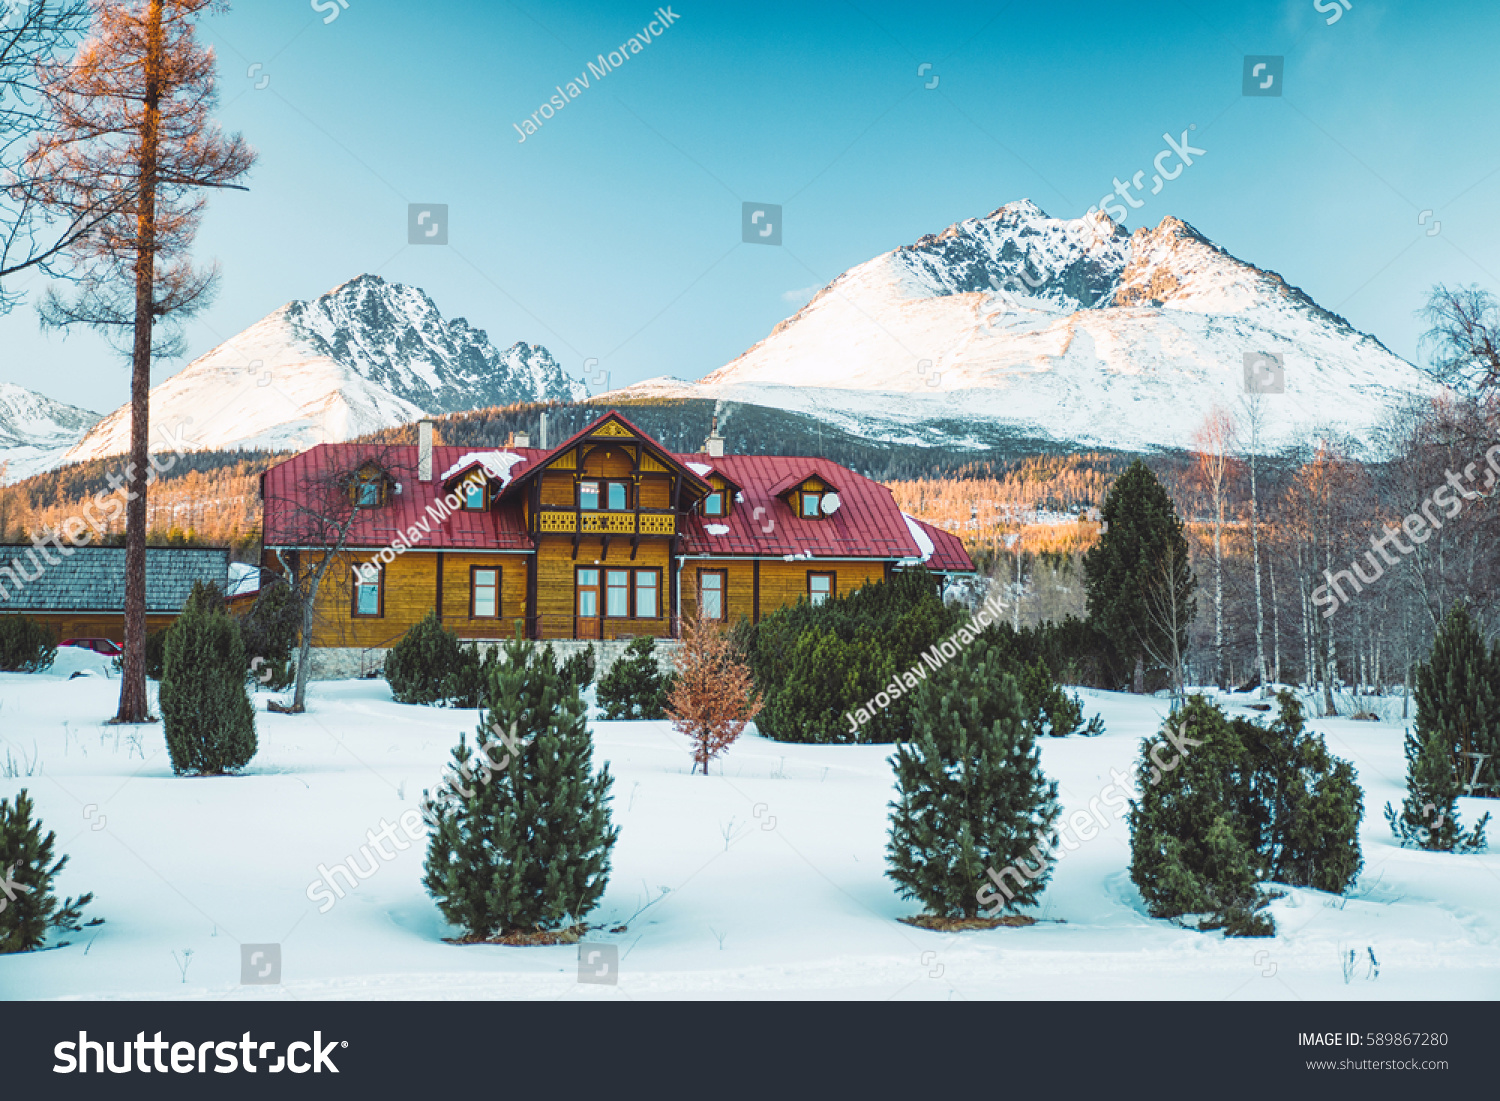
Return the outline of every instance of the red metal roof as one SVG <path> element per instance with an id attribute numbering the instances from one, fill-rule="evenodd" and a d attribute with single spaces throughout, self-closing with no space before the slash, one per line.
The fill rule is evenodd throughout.
<path id="1" fill-rule="evenodd" d="M 915 518 L 910 518 L 912 522 L 918 525 L 926 532 L 934 547 L 934 551 L 923 564 L 932 571 L 946 571 L 973 572 L 975 568 L 960 538 L 952 533 Z"/>
<path id="2" fill-rule="evenodd" d="M 742 487 L 725 518 L 706 518 L 692 512 L 681 527 L 685 538 L 683 554 L 870 558 L 919 558 L 921 552 L 888 489 L 839 465 L 803 457 L 735 456 L 707 459 L 708 464 Z M 801 518 L 773 491 L 790 479 L 800 480 L 815 469 L 827 472 L 818 475 L 838 487 L 839 509 L 817 520 Z M 709 534 L 708 527 L 728 527 L 724 535 Z M 683 461 L 705 461 L 702 456 L 678 456 Z"/>
<path id="3" fill-rule="evenodd" d="M 660 452 L 683 467 L 705 493 L 710 485 L 686 464 L 706 466 L 736 486 L 728 517 L 706 518 L 692 510 L 682 515 L 680 550 L 682 554 L 768 557 L 921 560 L 923 551 L 889 489 L 838 464 L 808 457 L 684 455 Z M 418 482 L 416 445 L 322 444 L 266 471 L 262 478 L 265 546 L 318 547 L 327 541 L 308 501 L 316 497 L 322 472 L 352 468 L 367 460 L 382 464 L 402 487 L 386 507 L 363 510 L 344 545 L 352 549 L 381 549 L 412 532 L 412 545 L 432 549 L 532 550 L 534 542 L 524 527 L 520 502 L 514 498 L 487 512 L 455 511 L 440 521 L 435 510 L 446 474 L 471 455 L 502 453 L 522 456 L 509 470 L 508 487 L 541 469 L 549 458 L 570 447 L 605 418 L 601 418 L 554 449 L 433 447 L 433 482 Z M 837 487 L 838 510 L 817 520 L 799 517 L 777 494 L 813 475 Z M 974 568 L 958 537 L 915 520 L 935 548 L 924 563 L 931 569 L 969 571 Z M 647 438 L 619 414 L 608 414 Z M 722 534 L 711 534 L 709 528 L 727 528 Z M 472 465 L 465 462 L 451 477 Z"/>
<path id="4" fill-rule="evenodd" d="M 512 468 L 512 476 L 549 453 L 534 449 L 434 446 L 433 451 L 433 482 L 418 482 L 416 445 L 375 446 L 359 444 L 322 444 L 266 471 L 262 477 L 265 546 L 319 547 L 327 541 L 316 513 L 335 510 L 316 506 L 321 491 L 318 483 L 326 471 L 352 468 L 364 460 L 377 461 L 392 473 L 402 492 L 392 495 L 389 506 L 361 511 L 344 545 L 352 549 L 382 549 L 392 544 L 398 534 L 415 532 L 414 545 L 432 549 L 532 550 L 533 546 L 519 507 L 491 509 L 487 512 L 458 510 L 439 521 L 434 508 L 442 493 L 442 474 L 466 455 L 484 451 L 506 451 L 523 456 L 527 463 Z M 418 524 L 424 520 L 429 528 L 424 533 Z"/>

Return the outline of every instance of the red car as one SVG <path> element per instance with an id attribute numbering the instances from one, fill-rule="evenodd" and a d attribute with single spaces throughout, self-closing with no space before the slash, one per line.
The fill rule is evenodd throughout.
<path id="1" fill-rule="evenodd" d="M 123 654 L 123 648 L 112 640 L 104 638 L 79 638 L 63 640 L 60 645 L 84 648 L 106 656 L 118 656 Z"/>

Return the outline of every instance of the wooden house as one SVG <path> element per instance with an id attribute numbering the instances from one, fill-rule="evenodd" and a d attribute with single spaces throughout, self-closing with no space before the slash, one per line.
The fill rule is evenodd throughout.
<path id="1" fill-rule="evenodd" d="M 343 544 L 320 584 L 313 643 L 323 647 L 386 648 L 434 608 L 444 625 L 466 640 L 523 636 L 535 639 L 612 639 L 644 635 L 676 638 L 684 615 L 753 619 L 798 600 L 822 601 L 908 566 L 959 574 L 974 568 L 959 539 L 902 514 L 888 489 L 840 465 L 816 458 L 726 455 L 716 430 L 699 455 L 672 454 L 617 412 L 609 412 L 557 447 L 532 448 L 524 436 L 505 448 L 480 450 L 432 445 L 432 422 L 420 422 L 418 445 L 323 444 L 264 472 L 264 568 L 301 576 Z"/>
<path id="2" fill-rule="evenodd" d="M 75 546 L 61 538 L 20 545 L 0 545 L 0 614 L 20 613 L 48 626 L 58 639 L 95 638 L 124 642 L 125 547 Z M 195 582 L 202 581 L 226 589 L 229 581 L 229 550 L 149 546 L 146 551 L 146 596 L 148 632 L 169 625 L 176 619 Z"/>

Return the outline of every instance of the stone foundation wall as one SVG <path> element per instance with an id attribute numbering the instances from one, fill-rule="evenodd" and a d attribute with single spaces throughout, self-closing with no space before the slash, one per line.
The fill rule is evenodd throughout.
<path id="1" fill-rule="evenodd" d="M 387 649 L 364 650 L 360 648 L 314 647 L 311 653 L 311 680 L 352 679 L 381 673 Z M 559 663 L 585 647 L 592 646 L 595 652 L 596 680 L 604 675 L 624 653 L 629 644 L 628 640 L 614 640 L 591 642 L 575 640 L 550 640 Z M 657 639 L 655 651 L 659 667 L 664 672 L 672 671 L 675 653 L 681 646 L 681 640 Z M 486 650 L 503 646 L 501 642 L 482 641 L 467 644 Z"/>

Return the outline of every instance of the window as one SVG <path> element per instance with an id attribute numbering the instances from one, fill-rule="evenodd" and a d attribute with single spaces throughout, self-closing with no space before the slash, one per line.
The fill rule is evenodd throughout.
<path id="1" fill-rule="evenodd" d="M 704 619 L 723 620 L 725 616 L 725 593 L 727 585 L 726 571 L 716 570 L 699 570 L 699 593 L 700 613 Z"/>
<path id="2" fill-rule="evenodd" d="M 822 494 L 818 492 L 802 491 L 802 506 L 801 515 L 805 518 L 819 518 L 821 514 L 821 506 Z"/>
<path id="3" fill-rule="evenodd" d="M 606 616 L 613 618 L 628 618 L 630 614 L 630 570 L 606 570 Z"/>
<path id="4" fill-rule="evenodd" d="M 725 502 L 725 494 L 721 491 L 715 491 L 706 497 L 703 504 L 703 514 L 708 517 L 722 517 L 726 515 Z"/>
<path id="5" fill-rule="evenodd" d="M 658 574 L 653 570 L 636 570 L 635 574 L 636 592 L 636 619 L 655 619 L 658 615 Z"/>
<path id="6" fill-rule="evenodd" d="M 380 495 L 378 482 L 371 480 L 363 480 L 358 483 L 356 493 L 356 504 L 360 507 L 374 507 L 378 505 Z"/>
<path id="7" fill-rule="evenodd" d="M 463 506 L 464 510 L 485 511 L 487 507 L 487 499 L 486 486 L 482 478 L 469 481 L 465 481 L 462 486 L 463 498 Z"/>
<path id="8" fill-rule="evenodd" d="M 836 575 L 831 573 L 808 572 L 808 593 L 810 603 L 815 606 L 825 603 L 834 592 Z"/>
<path id="9" fill-rule="evenodd" d="M 660 617 L 660 571 L 653 569 L 611 569 L 604 571 L 604 616 L 616 619 L 655 619 Z M 598 583 L 599 571 L 579 569 L 578 574 L 579 614 L 582 618 L 597 615 Z"/>
<path id="10" fill-rule="evenodd" d="M 628 483 L 623 481 L 608 481 L 586 480 L 580 483 L 579 494 L 580 506 L 583 510 L 590 511 L 602 509 L 617 511 L 630 509 Z"/>
<path id="11" fill-rule="evenodd" d="M 353 604 L 351 613 L 352 617 L 380 617 L 383 613 L 383 574 L 377 561 L 367 564 L 355 566 L 353 573 Z"/>
<path id="12" fill-rule="evenodd" d="M 499 592 L 500 570 L 496 568 L 471 567 L 471 595 L 470 618 L 498 618 L 500 613 L 500 599 Z"/>

